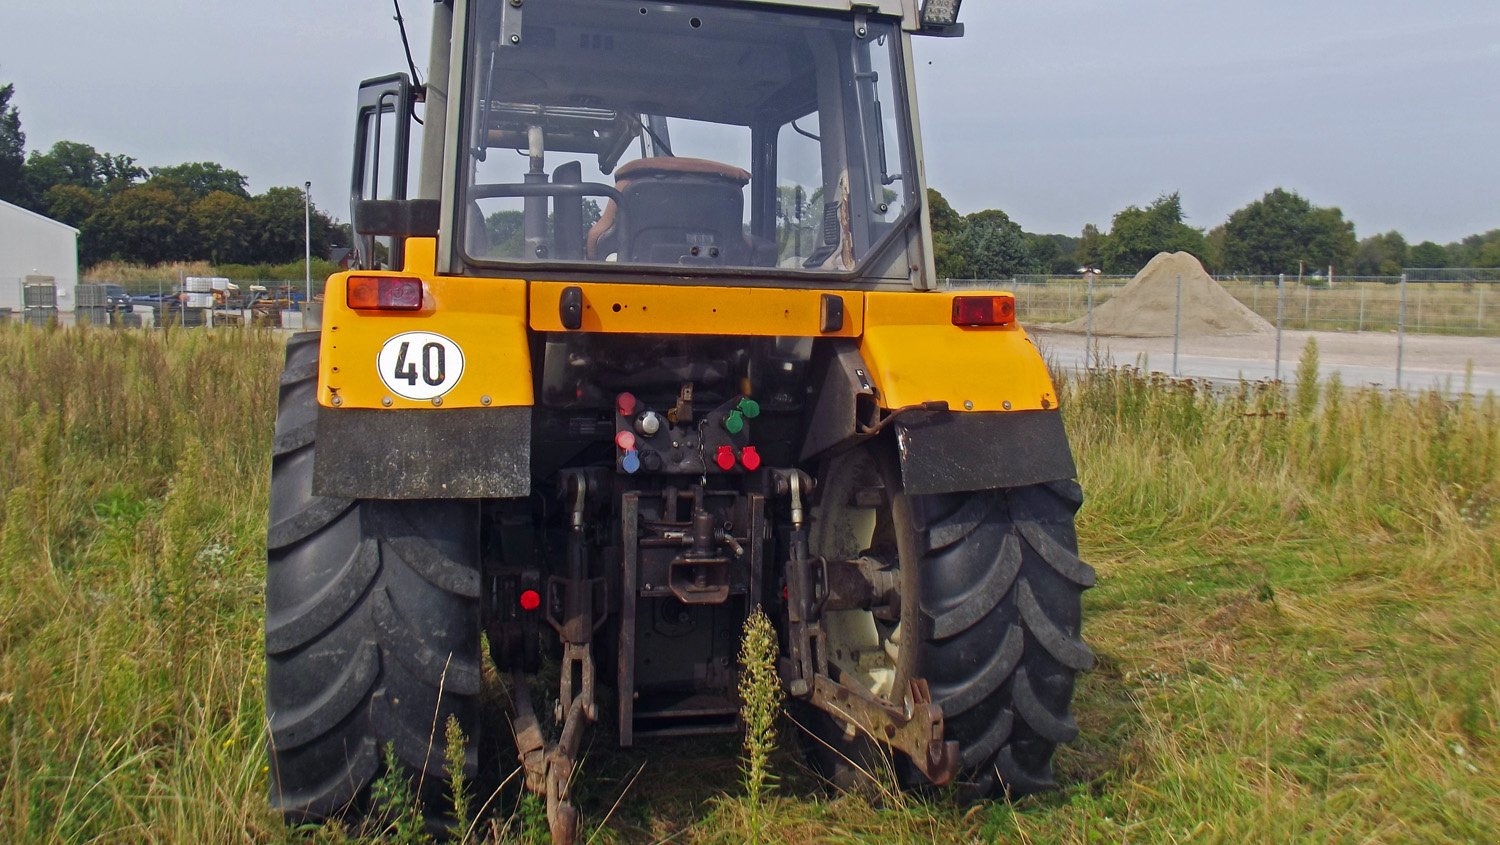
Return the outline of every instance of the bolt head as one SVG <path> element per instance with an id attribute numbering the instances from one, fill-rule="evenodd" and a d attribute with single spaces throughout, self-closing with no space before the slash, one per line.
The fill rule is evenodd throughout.
<path id="1" fill-rule="evenodd" d="M 391 407 L 393 404 L 393 399 L 388 396 L 382 398 L 381 403 L 384 407 Z"/>
<path id="2" fill-rule="evenodd" d="M 431 400 L 433 405 L 436 407 L 440 407 L 443 403 L 442 397 L 436 397 Z"/>
<path id="3" fill-rule="evenodd" d="M 492 401 L 490 395 L 483 395 L 480 401 L 483 406 L 489 406 Z"/>
<path id="4" fill-rule="evenodd" d="M 1002 404 L 1003 409 L 1008 411 L 1012 409 L 1012 404 L 1009 400 L 1005 400 Z"/>
<path id="5" fill-rule="evenodd" d="M 342 405 L 344 400 L 339 396 L 336 395 L 332 397 L 331 402 L 333 406 L 338 407 Z"/>
<path id="6" fill-rule="evenodd" d="M 519 44 L 521 40 L 521 35 L 512 35 L 510 39 L 512 44 Z"/>
<path id="7" fill-rule="evenodd" d="M 971 400 L 966 400 L 962 403 L 966 411 L 967 410 L 972 411 L 974 407 L 974 402 Z"/>

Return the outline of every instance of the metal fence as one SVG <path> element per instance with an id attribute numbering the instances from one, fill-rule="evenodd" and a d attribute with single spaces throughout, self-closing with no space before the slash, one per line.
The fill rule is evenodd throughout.
<path id="1" fill-rule="evenodd" d="M 1414 280 L 1401 277 L 1339 277 L 1330 286 L 1326 279 L 1285 279 L 1275 276 L 1239 276 L 1217 279 L 1230 294 L 1273 325 L 1280 304 L 1284 329 L 1326 331 L 1397 331 L 1403 307 L 1406 311 L 1406 332 L 1421 334 L 1500 337 L 1500 277 L 1488 280 Z M 1019 276 L 1009 280 L 947 280 L 952 287 L 1003 287 L 1015 289 L 1020 320 L 1035 323 L 1064 323 L 1086 315 L 1090 298 L 1088 281 L 1075 277 Z M 1093 285 L 1092 300 L 1095 308 L 1117 295 L 1133 277 L 1127 276 L 1099 276 Z M 1500 271 L 1485 271 L 1499 277 Z"/>
<path id="2" fill-rule="evenodd" d="M 1111 356 L 1152 354 L 1158 364 L 1169 354 L 1171 375 L 1281 379 L 1288 374 L 1309 337 L 1318 340 L 1325 371 L 1340 370 L 1347 381 L 1422 387 L 1447 380 L 1449 392 L 1465 392 L 1464 384 L 1476 385 L 1479 393 L 1500 387 L 1500 268 L 1454 271 L 1413 270 L 1395 277 L 1307 278 L 1233 275 L 1216 280 L 1227 292 L 1274 327 L 1274 334 L 1220 338 L 1184 338 L 1179 328 L 1168 337 L 1148 339 L 1095 338 L 1089 313 L 1120 294 L 1132 276 L 1066 277 L 1022 276 L 1007 280 L 946 280 L 949 288 L 1008 288 L 1016 293 L 1018 318 L 1072 357 L 1064 362 L 1088 367 L 1098 362 L 1102 348 Z M 1071 333 L 1048 330 L 1073 321 Z M 1180 297 L 1172 325 L 1181 326 Z M 1417 360 L 1409 359 L 1414 344 Z"/>

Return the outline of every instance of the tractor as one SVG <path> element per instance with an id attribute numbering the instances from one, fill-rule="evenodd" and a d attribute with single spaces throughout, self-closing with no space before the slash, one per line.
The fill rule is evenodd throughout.
<path id="1" fill-rule="evenodd" d="M 270 803 L 288 820 L 352 819 L 370 811 L 370 786 L 394 764 L 433 796 L 445 789 L 444 725 L 457 720 L 469 776 L 479 772 L 481 734 L 512 735 L 526 787 L 545 798 L 553 839 L 572 843 L 580 823 L 572 792 L 585 734 L 629 748 L 666 738 L 741 731 L 737 655 L 746 615 L 762 609 L 779 633 L 779 677 L 813 768 L 835 784 L 854 784 L 882 756 L 904 789 L 946 786 L 963 801 L 1022 795 L 1053 787 L 1053 750 L 1079 733 L 1070 710 L 1076 676 L 1094 661 L 1080 635 L 1082 594 L 1095 574 L 1078 556 L 1073 517 L 1083 501 L 1053 381 L 1007 290 L 947 288 L 936 279 L 915 94 L 912 39 L 962 35 L 954 0 L 437 0 L 426 83 L 402 73 L 364 82 L 357 103 L 351 197 L 358 261 L 328 280 L 320 318 L 288 341 L 274 438 L 268 536 L 265 639 Z M 513 710 L 486 725 L 480 698 L 485 675 L 506 685 Z"/>

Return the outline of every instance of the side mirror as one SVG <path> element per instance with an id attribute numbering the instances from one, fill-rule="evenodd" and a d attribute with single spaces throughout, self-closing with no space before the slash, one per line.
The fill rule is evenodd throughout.
<path id="1" fill-rule="evenodd" d="M 407 191 L 413 100 L 412 84 L 404 73 L 363 81 L 359 91 L 351 196 L 355 247 L 359 266 L 368 269 L 376 266 L 375 237 L 391 236 L 389 247 L 390 265 L 400 267 L 403 260 L 402 233 L 387 230 L 396 229 L 399 222 L 412 223 L 411 211 L 399 212 L 391 204 L 405 203 Z M 361 205 L 368 202 L 378 203 L 362 215 Z M 362 220 L 374 227 L 366 228 Z"/>

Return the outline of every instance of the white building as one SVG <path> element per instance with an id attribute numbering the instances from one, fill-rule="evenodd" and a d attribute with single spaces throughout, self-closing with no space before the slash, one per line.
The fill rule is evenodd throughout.
<path id="1" fill-rule="evenodd" d="M 60 310 L 72 311 L 74 306 L 74 287 L 78 284 L 77 229 L 6 202 L 0 201 L 0 309 L 9 308 L 18 313 L 22 308 L 22 287 L 28 276 L 51 277 L 57 288 L 57 305 Z"/>

